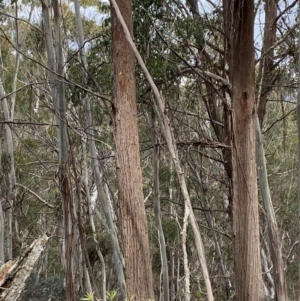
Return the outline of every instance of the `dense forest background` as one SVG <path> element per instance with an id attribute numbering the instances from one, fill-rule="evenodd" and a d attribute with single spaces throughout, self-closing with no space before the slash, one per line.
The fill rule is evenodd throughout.
<path id="1" fill-rule="evenodd" d="M 299 2 L 290 0 L 241 1 L 153 0 L 83 1 L 53 0 L 1 0 L 0 5 L 0 97 L 1 101 L 0 136 L 0 265 L 19 256 L 34 240 L 46 235 L 49 239 L 44 251 L 29 278 L 21 300 L 186 300 L 299 300 L 299 236 L 298 201 L 299 191 L 298 162 L 299 118 L 297 112 L 297 91 L 299 83 Z"/>

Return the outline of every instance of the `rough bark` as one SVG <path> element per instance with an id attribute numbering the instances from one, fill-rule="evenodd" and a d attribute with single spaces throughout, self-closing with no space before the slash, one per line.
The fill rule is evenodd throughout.
<path id="1" fill-rule="evenodd" d="M 165 113 L 163 101 L 158 89 L 153 80 L 144 62 L 133 41 L 129 30 L 123 18 L 117 3 L 115 0 L 110 0 L 121 23 L 125 36 L 131 47 L 150 85 L 154 95 L 154 105 L 158 120 L 167 144 L 176 172 L 182 195 L 184 200 L 185 208 L 189 208 L 189 213 L 188 215 L 195 238 L 195 242 L 198 256 L 201 266 L 207 292 L 207 301 L 213 301 L 213 294 L 207 266 L 201 234 L 193 210 L 189 194 L 187 188 L 184 171 L 183 170 L 179 158 L 175 139 L 171 130 L 169 119 Z M 120 34 L 123 34 L 121 30 Z"/>
<path id="2" fill-rule="evenodd" d="M 148 237 L 147 223 L 145 210 L 143 202 L 142 177 L 140 162 L 139 145 L 137 121 L 136 87 L 135 78 L 135 58 L 130 46 L 126 39 L 120 21 L 112 8 L 112 40 L 114 77 L 113 92 L 115 116 L 114 117 L 114 130 L 116 149 L 116 162 L 121 222 L 122 245 L 125 261 L 125 274 L 127 289 L 127 298 L 142 301 L 154 298 L 153 284 L 151 262 Z M 130 0 L 123 1 L 119 0 L 117 2 L 121 10 L 126 23 L 132 35 L 132 8 Z"/>
<path id="3" fill-rule="evenodd" d="M 232 14 L 231 17 L 233 21 L 230 29 L 231 41 L 231 50 L 230 73 L 232 88 L 232 136 L 231 145 L 232 149 L 233 193 L 232 199 L 233 205 L 233 226 L 234 248 L 234 265 L 236 289 L 236 300 L 253 301 L 263 300 L 259 234 L 258 196 L 257 183 L 257 177 L 255 157 L 255 132 L 254 128 L 255 108 L 254 63 L 254 43 L 253 38 L 254 16 L 254 4 L 253 0 L 246 0 L 242 1 L 236 0 L 231 3 L 230 10 Z"/>

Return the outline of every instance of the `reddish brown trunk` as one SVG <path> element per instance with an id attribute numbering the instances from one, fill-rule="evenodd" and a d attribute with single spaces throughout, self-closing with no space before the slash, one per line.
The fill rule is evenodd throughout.
<path id="1" fill-rule="evenodd" d="M 231 55 L 230 72 L 232 87 L 232 139 L 231 143 L 232 149 L 233 203 L 233 224 L 234 246 L 234 255 L 236 290 L 236 300 L 251 301 L 256 301 L 263 300 L 261 265 L 259 239 L 259 225 L 257 179 L 255 151 L 255 130 L 254 126 L 255 110 L 254 65 L 254 45 L 253 36 L 254 14 L 254 5 L 253 0 L 246 0 L 242 1 L 236 0 L 232 2 L 231 10 L 234 21 L 231 26 Z"/>
<path id="2" fill-rule="evenodd" d="M 115 129 L 116 161 L 119 195 L 121 222 L 122 245 L 125 261 L 125 275 L 127 287 L 127 295 L 130 300 L 137 300 L 142 301 L 154 298 L 152 274 L 151 261 L 149 247 L 146 215 L 143 201 L 142 178 L 140 163 L 139 144 L 137 122 L 137 115 L 135 73 L 135 60 L 134 55 L 126 39 L 121 25 L 112 8 L 113 61 L 114 71 L 114 84 L 113 91 L 115 111 Z M 118 0 L 117 3 L 128 27 L 132 34 L 132 9 L 130 0 Z"/>

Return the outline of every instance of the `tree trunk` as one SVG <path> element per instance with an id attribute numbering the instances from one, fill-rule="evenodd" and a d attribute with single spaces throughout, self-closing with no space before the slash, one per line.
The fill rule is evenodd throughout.
<path id="1" fill-rule="evenodd" d="M 66 106 L 64 85 L 61 78 L 58 78 L 58 91 L 60 128 L 59 134 L 61 145 L 59 160 L 60 162 L 59 174 L 60 178 L 60 191 L 62 200 L 63 218 L 64 224 L 65 256 L 66 266 L 65 270 L 66 284 L 66 301 L 74 301 L 75 299 L 73 264 L 73 247 L 74 225 L 73 223 L 74 219 L 74 208 L 72 191 L 70 181 L 69 158 L 66 119 Z M 60 13 L 58 0 L 53 0 L 54 22 L 54 28 L 56 40 L 56 50 L 57 72 L 60 76 L 64 76 L 64 62 L 62 48 L 62 42 L 60 20 Z"/>
<path id="2" fill-rule="evenodd" d="M 229 40 L 231 52 L 230 71 L 230 77 L 232 85 L 232 136 L 231 145 L 232 151 L 233 201 L 233 226 L 234 248 L 234 264 L 236 288 L 236 300 L 251 301 L 256 301 L 263 300 L 263 296 L 261 266 L 259 236 L 258 192 L 257 187 L 257 177 L 255 155 L 255 133 L 254 129 L 255 107 L 254 58 L 254 43 L 253 38 L 254 16 L 254 4 L 253 0 L 243 0 L 245 1 L 234 0 L 231 4 L 231 20 L 230 33 L 231 39 Z"/>
<path id="3" fill-rule="evenodd" d="M 116 163 L 118 184 L 121 221 L 121 231 L 125 264 L 125 275 L 127 287 L 127 298 L 142 301 L 154 298 L 152 271 L 149 246 L 146 214 L 143 201 L 144 199 L 142 187 L 142 175 L 140 163 L 139 145 L 137 121 L 136 89 L 135 76 L 135 58 L 130 46 L 126 39 L 120 21 L 112 8 L 112 40 L 113 56 L 114 78 L 113 92 L 115 113 L 114 120 L 114 129 L 116 149 Z M 132 35 L 132 8 L 130 0 L 116 1 L 120 7 L 126 23 Z"/>
<path id="4" fill-rule="evenodd" d="M 255 122 L 257 145 L 257 166 L 259 181 L 260 188 L 263 202 L 263 206 L 266 214 L 269 236 L 269 246 L 271 254 L 271 258 L 273 263 L 273 275 L 275 287 L 276 297 L 276 301 L 284 301 L 288 300 L 287 293 L 286 279 L 285 275 L 284 266 L 282 255 L 281 244 L 278 227 L 274 210 L 272 202 L 271 197 L 267 174 L 267 170 L 260 126 L 259 120 L 257 116 Z"/>
<path id="5" fill-rule="evenodd" d="M 7 260 L 11 260 L 13 258 L 12 249 L 12 229 L 13 211 L 15 195 L 15 188 L 16 180 L 14 158 L 14 151 L 12 130 L 9 123 L 6 123 L 5 126 L 6 139 L 7 143 L 7 148 L 8 176 L 7 205 L 6 215 L 7 217 L 7 228 L 5 234 L 6 238 L 5 238 L 7 246 L 6 251 Z M 4 116 L 6 122 L 12 121 L 9 111 L 8 103 L 3 85 L 2 79 L 0 77 L 0 96 L 2 99 L 2 104 Z"/>
<path id="6" fill-rule="evenodd" d="M 184 201 L 185 209 L 189 209 L 188 216 L 193 230 L 198 257 L 200 262 L 207 291 L 207 301 L 213 301 L 213 294 L 207 266 L 201 234 L 194 214 L 186 184 L 185 175 L 182 169 L 178 154 L 176 143 L 170 126 L 168 117 L 165 114 L 164 106 L 162 98 L 145 64 L 132 39 L 130 32 L 124 20 L 116 1 L 115 0 L 111 0 L 112 3 L 118 18 L 122 25 L 125 36 L 131 47 L 150 85 L 154 95 L 154 107 L 164 136 L 173 162 Z M 121 30 L 120 34 L 122 34 Z"/>

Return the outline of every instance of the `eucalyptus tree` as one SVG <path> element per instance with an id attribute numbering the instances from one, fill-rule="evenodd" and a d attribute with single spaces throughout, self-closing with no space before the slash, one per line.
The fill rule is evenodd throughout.
<path id="1" fill-rule="evenodd" d="M 134 54 L 129 44 L 124 35 L 122 26 L 119 19 L 116 14 L 115 7 L 111 10 L 112 20 L 112 56 L 114 71 L 113 94 L 114 116 L 114 129 L 116 152 L 116 165 L 118 182 L 121 226 L 122 244 L 125 262 L 125 274 L 128 298 L 142 301 L 154 298 L 153 283 L 151 264 L 147 222 L 144 204 L 144 199 L 142 185 L 142 179 L 138 133 L 137 118 L 136 90 L 135 73 L 135 59 Z M 131 34 L 133 29 L 131 0 L 121 1 L 117 2 L 122 12 L 123 16 Z"/>
<path id="2" fill-rule="evenodd" d="M 228 1 L 224 0 L 223 5 L 228 47 L 230 57 L 229 70 L 229 76 L 232 87 L 232 134 L 231 142 L 232 164 L 232 207 L 234 250 L 236 294 L 237 300 L 263 300 L 262 278 L 260 252 L 259 229 L 258 199 L 257 178 L 255 159 L 255 132 L 254 128 L 255 114 L 254 42 L 253 38 L 254 24 L 254 0 L 236 1 Z"/>
<path id="3" fill-rule="evenodd" d="M 115 10 L 121 26 L 125 33 L 126 38 L 137 59 L 154 94 L 154 107 L 164 136 L 173 162 L 174 164 L 184 202 L 185 210 L 185 214 L 184 218 L 189 220 L 191 224 L 195 238 L 198 258 L 200 262 L 206 287 L 207 291 L 207 300 L 211 301 L 214 299 L 205 256 L 204 252 L 202 239 L 192 206 L 186 183 L 185 177 L 178 154 L 176 143 L 170 125 L 168 118 L 165 114 L 164 105 L 162 98 L 158 89 L 133 41 L 129 30 L 123 18 L 117 3 L 115 0 L 112 0 L 113 6 Z"/>
<path id="4" fill-rule="evenodd" d="M 74 225 L 74 206 L 73 197 L 70 180 L 70 156 L 68 148 L 69 144 L 67 133 L 66 105 L 65 96 L 65 88 L 62 79 L 64 76 L 64 69 L 63 44 L 61 27 L 60 8 L 58 1 L 54 0 L 53 4 L 55 37 L 56 47 L 56 51 L 57 73 L 59 77 L 56 78 L 58 89 L 59 117 L 60 121 L 59 126 L 60 150 L 59 148 L 60 172 L 60 191 L 62 199 L 64 235 L 65 245 L 65 252 L 64 254 L 66 262 L 65 272 L 66 274 L 66 300 L 71 301 L 75 299 L 74 279 L 73 268 L 73 247 Z"/>
<path id="5" fill-rule="evenodd" d="M 46 45 L 51 92 L 52 100 L 54 105 L 57 125 L 59 125 L 57 132 L 59 155 L 59 173 L 60 175 L 59 180 L 60 182 L 59 187 L 62 200 L 64 237 L 61 257 L 63 258 L 64 269 L 65 267 L 67 300 L 74 300 L 75 296 L 74 282 L 73 263 L 73 246 L 74 224 L 74 213 L 73 194 L 71 190 L 70 173 L 69 142 L 67 138 L 65 88 L 62 80 L 65 75 L 64 67 L 63 44 L 61 25 L 60 7 L 58 1 L 53 1 L 54 30 L 55 52 L 53 47 L 52 28 L 49 8 L 51 4 L 47 1 L 43 1 L 42 4 L 43 18 L 45 26 Z"/>

